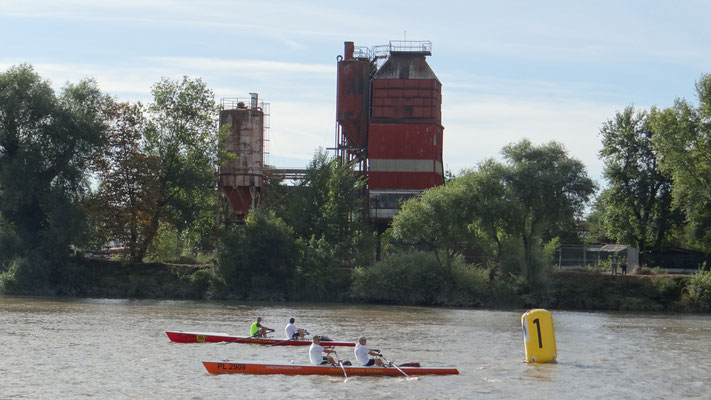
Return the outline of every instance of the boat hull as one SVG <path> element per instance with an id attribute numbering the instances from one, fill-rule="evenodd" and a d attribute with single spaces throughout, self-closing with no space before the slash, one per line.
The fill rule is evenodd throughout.
<path id="1" fill-rule="evenodd" d="M 297 375 L 321 375 L 344 376 L 344 370 L 348 376 L 404 376 L 400 369 L 408 375 L 445 375 L 460 374 L 456 368 L 433 368 L 411 367 L 402 367 L 399 369 L 392 367 L 383 367 L 373 366 L 367 367 L 353 366 L 335 367 L 328 365 L 281 364 L 260 364 L 238 363 L 226 361 L 219 362 L 202 362 L 210 374 L 231 374 L 235 373 L 248 374 L 259 374 L 263 375 L 270 374 Z"/>
<path id="2" fill-rule="evenodd" d="M 272 345 L 285 346 L 308 346 L 313 342 L 310 340 L 295 340 L 297 339 L 288 340 L 277 338 L 263 338 L 243 337 L 231 335 L 224 333 L 189 332 L 175 331 L 167 331 L 166 334 L 172 342 L 183 343 L 201 343 L 232 342 L 250 344 Z M 321 345 L 328 346 L 345 346 L 354 347 L 355 343 L 350 342 L 328 341 L 323 341 Z"/>

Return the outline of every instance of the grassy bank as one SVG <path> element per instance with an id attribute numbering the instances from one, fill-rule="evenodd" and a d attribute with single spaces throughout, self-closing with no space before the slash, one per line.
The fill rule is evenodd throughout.
<path id="1" fill-rule="evenodd" d="M 611 275 L 607 273 L 591 271 L 551 271 L 538 285 L 527 285 L 520 279 L 500 277 L 492 278 L 485 269 L 471 268 L 454 272 L 454 282 L 445 280 L 433 270 L 408 271 L 400 269 L 389 268 L 367 271 L 356 269 L 350 278 L 341 280 L 343 287 L 332 289 L 340 295 L 329 300 L 359 303 L 501 308 L 546 308 L 550 309 L 702 312 L 711 311 L 711 273 L 693 275 Z M 263 297 L 252 298 L 239 288 L 229 288 L 215 273 L 211 265 L 168 264 L 154 263 L 130 264 L 106 260 L 82 259 L 77 265 L 71 284 L 62 285 L 49 294 L 60 296 L 111 298 L 199 299 L 222 299 L 269 300 Z M 311 301 L 323 301 L 323 298 L 312 298 L 294 284 L 294 291 L 284 300 Z"/>
<path id="2" fill-rule="evenodd" d="M 610 275 L 606 273 L 577 271 L 561 272 L 549 274 L 549 281 L 539 287 L 533 288 L 522 294 L 525 307 L 541 307 L 559 309 L 590 310 L 664 311 L 701 311 L 686 295 L 685 288 L 689 285 L 690 277 L 681 275 Z"/>
<path id="3" fill-rule="evenodd" d="M 206 299 L 209 295 L 209 291 L 214 285 L 215 281 L 211 266 L 179 264 L 147 263 L 134 264 L 115 261 L 92 259 L 83 259 L 78 264 L 77 279 L 72 280 L 72 284 L 66 284 L 58 288 L 55 294 L 82 297 L 117 298 L 197 299 Z"/>

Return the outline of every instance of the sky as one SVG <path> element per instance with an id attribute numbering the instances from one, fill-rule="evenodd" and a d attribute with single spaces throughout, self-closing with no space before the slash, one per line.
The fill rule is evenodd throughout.
<path id="1" fill-rule="evenodd" d="M 553 141 L 561 143 L 572 157 L 584 162 L 590 177 L 604 187 L 603 164 L 598 156 L 601 146 L 600 127 L 627 106 L 643 109 L 671 106 L 678 97 L 697 104 L 694 85 L 704 73 L 711 73 L 711 31 L 708 27 L 711 2 L 704 0 L 646 1 L 449 1 L 340 1 L 142 0 L 0 0 L 0 73 L 23 62 L 29 64 L 57 89 L 85 78 L 94 78 L 102 90 L 123 101 L 151 102 L 151 87 L 163 77 L 180 80 L 184 76 L 201 79 L 215 92 L 215 98 L 248 98 L 251 91 L 270 104 L 268 163 L 279 168 L 304 168 L 319 148 L 333 147 L 335 138 L 336 62 L 346 40 L 365 47 L 388 44 L 390 40 L 432 41 L 432 55 L 426 59 L 442 84 L 442 123 L 444 127 L 444 168 L 456 174 L 489 158 L 501 159 L 501 148 L 527 138 L 537 146 Z"/>

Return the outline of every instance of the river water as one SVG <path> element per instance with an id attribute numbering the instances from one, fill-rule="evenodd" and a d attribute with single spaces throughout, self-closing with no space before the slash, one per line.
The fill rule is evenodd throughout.
<path id="1" fill-rule="evenodd" d="M 524 355 L 520 317 L 525 310 L 507 311 L 405 307 L 287 303 L 259 303 L 0 297 L 0 399 L 201 399 L 256 398 L 297 399 L 301 398 L 376 399 L 669 399 L 686 398 L 711 399 L 711 315 L 569 312 L 552 310 L 559 360 L 554 364 L 527 364 L 522 362 Z M 459 376 L 425 376 L 416 380 L 388 377 L 355 377 L 293 376 L 208 375 L 200 361 L 275 362 L 308 361 L 307 347 L 271 347 L 241 344 L 171 344 L 164 331 L 177 330 L 247 334 L 249 325 L 256 316 L 263 316 L 265 325 L 277 329 L 280 338 L 289 316 L 313 334 L 324 334 L 339 340 L 355 340 L 360 334 L 369 337 L 368 346 L 379 348 L 388 359 L 399 362 L 417 361 L 426 366 L 455 366 L 461 371 Z M 352 350 L 344 347 L 338 354 L 340 358 L 353 360 Z"/>

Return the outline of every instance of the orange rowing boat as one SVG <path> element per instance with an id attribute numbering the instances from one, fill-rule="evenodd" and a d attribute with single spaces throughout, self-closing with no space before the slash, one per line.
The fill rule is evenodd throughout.
<path id="1" fill-rule="evenodd" d="M 218 362 L 202 362 L 210 374 L 228 374 L 232 373 L 251 374 L 272 374 L 295 375 L 324 375 L 343 376 L 345 370 L 348 376 L 404 376 L 403 372 L 409 375 L 444 375 L 459 374 L 459 371 L 455 368 L 434 367 L 430 368 L 416 367 L 404 367 L 396 368 L 392 367 L 366 366 L 341 366 L 300 364 L 266 364 L 236 363 L 228 361 L 222 361 Z"/>
<path id="2" fill-rule="evenodd" d="M 191 332 L 173 331 L 167 331 L 166 334 L 172 342 L 183 343 L 223 342 L 230 342 L 250 344 L 289 346 L 308 346 L 313 342 L 310 340 L 303 340 L 293 339 L 289 340 L 270 337 L 265 338 L 255 337 L 244 337 L 220 333 Z M 328 341 L 322 341 L 323 345 L 334 346 L 348 346 L 352 347 L 356 344 L 352 342 Z"/>

